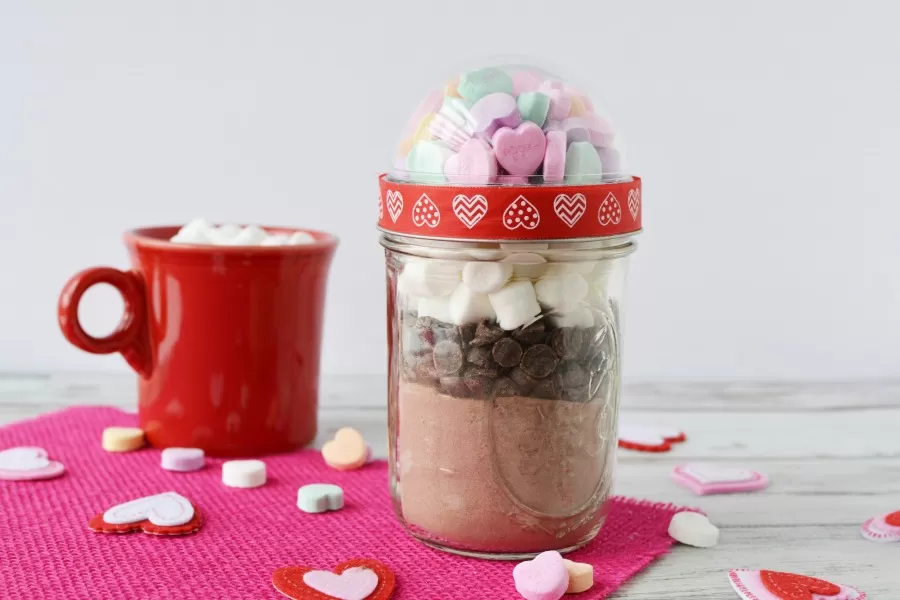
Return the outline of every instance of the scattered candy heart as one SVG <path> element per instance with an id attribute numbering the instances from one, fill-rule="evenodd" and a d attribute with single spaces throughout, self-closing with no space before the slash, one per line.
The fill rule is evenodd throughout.
<path id="1" fill-rule="evenodd" d="M 769 482 L 768 477 L 761 473 L 744 468 L 734 467 L 724 467 L 701 463 L 688 463 L 688 464 L 676 466 L 672 473 L 673 479 L 682 486 L 699 495 L 755 491 L 766 488 Z"/>
<path id="2" fill-rule="evenodd" d="M 688 511 L 681 511 L 672 516 L 668 529 L 669 535 L 676 540 L 687 545 L 704 548 L 712 547 L 718 544 L 719 536 L 719 530 L 709 521 L 708 517 L 700 513 Z"/>
<path id="3" fill-rule="evenodd" d="M 734 569 L 728 572 L 732 587 L 743 600 L 865 600 L 868 595 L 852 587 L 830 583 L 824 580 L 797 574 L 762 570 Z"/>
<path id="4" fill-rule="evenodd" d="M 344 505 L 344 494 L 342 488 L 336 485 L 328 484 L 308 484 L 299 488 L 298 493 L 297 505 L 302 511 L 313 514 L 322 513 L 328 511 L 334 511 L 342 509 Z"/>
<path id="5" fill-rule="evenodd" d="M 457 91 L 462 97 L 471 102 L 475 102 L 487 95 L 493 93 L 513 94 L 513 79 L 503 71 L 496 68 L 485 68 L 479 70 L 471 71 L 461 74 L 457 86 Z"/>
<path id="6" fill-rule="evenodd" d="M 547 80 L 539 86 L 539 91 L 549 96 L 551 101 L 549 113 L 549 118 L 557 120 L 565 119 L 570 111 L 571 103 L 571 94 L 565 89 L 565 85 L 562 82 L 554 80 Z"/>
<path id="7" fill-rule="evenodd" d="M 526 92 L 519 95 L 516 100 L 518 108 L 523 120 L 533 122 L 539 127 L 543 126 L 548 116 L 550 105 L 550 97 L 545 94 L 538 92 Z"/>
<path id="8" fill-rule="evenodd" d="M 143 429 L 132 427 L 108 427 L 103 431 L 102 438 L 102 448 L 108 452 L 126 452 L 136 450 L 142 448 L 145 443 L 145 435 Z"/>
<path id="9" fill-rule="evenodd" d="M 328 466 L 338 470 L 350 470 L 358 468 L 366 463 L 367 446 L 363 436 L 355 429 L 347 427 L 337 431 L 334 439 L 326 443 L 321 450 L 322 456 Z"/>
<path id="10" fill-rule="evenodd" d="M 250 459 L 252 460 L 237 460 L 227 461 L 222 464 L 222 480 L 224 485 L 235 488 L 252 488 L 259 487 L 265 484 L 267 480 L 267 472 L 265 463 L 260 460 Z"/>
<path id="11" fill-rule="evenodd" d="M 590 142 L 574 142 L 569 145 L 566 153 L 565 170 L 565 183 L 599 183 L 602 179 L 603 167 L 596 149 Z"/>
<path id="12" fill-rule="evenodd" d="M 862 526 L 861 531 L 863 537 L 872 541 L 883 543 L 889 543 L 900 542 L 900 511 L 868 519 Z"/>
<path id="13" fill-rule="evenodd" d="M 415 143 L 406 158 L 406 170 L 418 180 L 424 182 L 441 183 L 447 180 L 444 175 L 444 166 L 446 162 L 454 153 L 450 148 L 437 141 L 423 140 Z"/>
<path id="14" fill-rule="evenodd" d="M 492 138 L 492 143 L 497 160 L 504 169 L 511 175 L 526 176 L 533 174 L 539 167 L 544 158 L 547 140 L 544 133 L 540 127 L 530 121 L 526 121 L 514 129 L 507 127 L 498 128 Z"/>
<path id="15" fill-rule="evenodd" d="M 569 582 L 565 594 L 577 594 L 588 590 L 593 586 L 594 580 L 594 570 L 592 565 L 584 563 L 579 563 L 564 559 L 564 562 L 569 575 Z"/>
<path id="16" fill-rule="evenodd" d="M 173 447 L 164 449 L 161 453 L 161 467 L 166 470 L 180 472 L 189 472 L 201 469 L 205 466 L 205 455 L 203 450 L 198 448 L 184 448 Z"/>
<path id="17" fill-rule="evenodd" d="M 185 497 L 174 492 L 167 492 L 141 498 L 117 505 L 92 518 L 89 523 L 89 529 L 99 533 L 126 533 L 137 531 L 155 535 L 182 535 L 196 532 L 202 527 L 202 519 L 199 510 Z"/>
<path id="18" fill-rule="evenodd" d="M 308 567 L 286 567 L 275 570 L 272 576 L 272 583 L 276 590 L 285 596 L 294 600 L 382 600 L 388 600 L 393 593 L 396 584 L 394 574 L 385 564 L 373 559 L 357 558 L 340 563 L 331 572 L 314 570 Z"/>
<path id="19" fill-rule="evenodd" d="M 618 447 L 628 449 L 649 452 L 665 452 L 671 450 L 671 444 L 686 441 L 686 435 L 680 431 L 669 428 L 624 424 L 620 424 L 618 436 Z"/>
<path id="20" fill-rule="evenodd" d="M 65 467 L 61 462 L 49 460 L 47 451 L 39 447 L 15 447 L 0 451 L 0 480 L 16 481 L 37 480 L 49 479 L 61 476 L 65 471 Z"/>
<path id="21" fill-rule="evenodd" d="M 546 136 L 547 142 L 543 164 L 543 180 L 547 183 L 558 183 L 563 181 L 565 174 L 566 152 L 566 134 L 562 131 L 547 131 Z"/>
<path id="22" fill-rule="evenodd" d="M 531 560 L 517 564 L 513 571 L 515 586 L 519 594 L 527 600 L 557 600 L 565 594 L 569 584 L 569 573 L 562 557 L 558 552 L 548 551 L 540 554 Z"/>

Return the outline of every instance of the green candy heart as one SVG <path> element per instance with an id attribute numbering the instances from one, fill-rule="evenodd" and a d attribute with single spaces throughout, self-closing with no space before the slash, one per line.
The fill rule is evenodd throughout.
<path id="1" fill-rule="evenodd" d="M 406 158 L 406 168 L 409 173 L 409 178 L 414 181 L 432 183 L 442 183 L 447 181 L 443 171 L 445 163 L 454 153 L 451 149 L 436 141 L 419 141 L 412 148 Z"/>
<path id="2" fill-rule="evenodd" d="M 601 160 L 594 146 L 589 142 L 574 142 L 569 145 L 566 153 L 565 174 L 565 183 L 578 183 L 601 182 L 603 173 Z"/>
<path id="3" fill-rule="evenodd" d="M 513 82 L 511 77 L 499 69 L 495 68 L 486 68 L 461 74 L 457 87 L 457 91 L 462 97 L 471 102 L 475 102 L 489 94 L 498 92 L 513 94 Z"/>
<path id="4" fill-rule="evenodd" d="M 534 123 L 541 127 L 544 125 L 550 108 L 550 97 L 545 94 L 538 92 L 522 92 L 517 99 L 517 105 L 523 119 Z"/>

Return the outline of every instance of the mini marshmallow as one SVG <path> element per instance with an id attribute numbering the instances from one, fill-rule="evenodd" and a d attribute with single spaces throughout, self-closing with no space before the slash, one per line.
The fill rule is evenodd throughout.
<path id="1" fill-rule="evenodd" d="M 471 291 L 481 293 L 489 293 L 497 291 L 505 285 L 511 277 L 513 272 L 513 265 L 508 263 L 486 262 L 469 262 L 462 268 L 462 281 Z"/>
<path id="2" fill-rule="evenodd" d="M 516 242 L 514 243 L 500 243 L 499 245 L 502 250 L 519 253 L 523 252 L 527 253 L 546 250 L 549 248 L 549 243 L 533 242 Z"/>
<path id="3" fill-rule="evenodd" d="M 513 273 L 512 278 L 517 280 L 524 279 L 530 280 L 539 278 L 543 274 L 546 269 L 546 260 L 542 255 L 531 253 L 514 253 L 501 260 L 501 262 L 510 263 L 513 265 Z"/>
<path id="4" fill-rule="evenodd" d="M 450 298 L 447 296 L 439 297 L 425 297 L 419 298 L 417 302 L 418 308 L 418 317 L 431 317 L 440 321 L 447 322 L 452 322 L 450 310 Z"/>
<path id="5" fill-rule="evenodd" d="M 261 228 L 253 224 L 242 229 L 231 241 L 229 245 L 242 246 L 254 246 L 261 245 L 263 241 L 268 238 L 268 234 Z"/>
<path id="6" fill-rule="evenodd" d="M 587 295 L 589 290 L 588 282 L 580 275 L 576 273 L 568 273 L 563 275 L 543 277 L 534 285 L 538 300 L 542 305 L 555 310 L 566 312 L 574 310 Z"/>
<path id="7" fill-rule="evenodd" d="M 541 313 L 541 308 L 537 301 L 534 287 L 530 281 L 515 281 L 508 284 L 500 290 L 489 294 L 489 300 L 497 316 L 498 323 L 502 329 L 510 331 L 530 322 Z"/>
<path id="8" fill-rule="evenodd" d="M 410 259 L 406 264 L 400 276 L 402 283 L 398 283 L 405 292 L 418 296 L 447 296 L 453 292 L 461 280 L 461 265 L 455 262 L 423 259 Z"/>
<path id="9" fill-rule="evenodd" d="M 466 251 L 469 257 L 479 261 L 493 261 L 503 259 L 507 253 L 500 250 L 486 249 L 470 249 Z"/>
<path id="10" fill-rule="evenodd" d="M 199 218 L 193 220 L 181 228 L 177 234 L 169 240 L 176 243 L 191 244 L 210 244 L 210 234 L 215 230 L 214 226 L 204 219 Z"/>
<path id="11" fill-rule="evenodd" d="M 209 232 L 209 238 L 211 244 L 218 245 L 232 245 L 235 238 L 240 234 L 242 230 L 239 226 L 231 224 L 225 224 L 213 229 Z"/>
<path id="12" fill-rule="evenodd" d="M 288 243 L 290 245 L 302 245 L 313 244 L 317 242 L 316 238 L 307 232 L 301 232 L 296 232 L 290 236 Z"/>
<path id="13" fill-rule="evenodd" d="M 290 236 L 286 234 L 272 234 L 262 241 L 261 246 L 282 246 L 290 244 Z"/>
<path id="14" fill-rule="evenodd" d="M 569 273 L 576 273 L 585 276 L 591 275 L 595 268 L 594 262 L 566 262 L 564 263 L 556 263 L 548 264 L 544 274 L 549 276 L 556 275 L 563 275 Z"/>
<path id="15" fill-rule="evenodd" d="M 572 311 L 563 313 L 554 313 L 549 315 L 549 318 L 556 327 L 570 327 L 589 328 L 594 326 L 595 320 L 593 311 L 587 307 L 581 307 Z"/>
<path id="16" fill-rule="evenodd" d="M 465 283 L 460 283 L 450 296 L 448 306 L 450 322 L 456 325 L 463 325 L 469 323 L 476 323 L 484 319 L 493 320 L 497 317 L 487 295 L 483 293 L 478 293 L 471 290 Z"/>
<path id="17" fill-rule="evenodd" d="M 719 540 L 719 529 L 713 525 L 705 515 L 696 512 L 684 511 L 675 514 L 670 521 L 668 532 L 671 537 L 684 544 L 702 548 L 708 548 L 716 546 Z"/>

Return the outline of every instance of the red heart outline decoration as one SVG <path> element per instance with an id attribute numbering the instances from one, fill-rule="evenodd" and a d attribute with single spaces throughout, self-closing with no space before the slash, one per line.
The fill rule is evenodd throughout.
<path id="1" fill-rule="evenodd" d="M 634 221 L 636 221 L 638 213 L 640 209 L 641 199 L 641 193 L 639 189 L 633 189 L 629 190 L 627 202 L 630 212 Z"/>
<path id="2" fill-rule="evenodd" d="M 487 212 L 488 208 L 488 203 L 485 197 L 479 194 L 469 197 L 462 194 L 455 196 L 452 202 L 452 209 L 457 218 L 469 229 L 471 229 L 480 222 Z"/>
<path id="3" fill-rule="evenodd" d="M 611 224 L 616 225 L 621 221 L 622 213 L 621 205 L 613 193 L 611 191 L 602 202 L 598 211 L 598 219 L 601 225 L 606 226 Z"/>
<path id="4" fill-rule="evenodd" d="M 413 207 L 412 216 L 413 223 L 418 227 L 425 225 L 431 228 L 435 228 L 440 222 L 441 215 L 437 207 L 426 194 L 423 194 L 416 202 Z"/>
<path id="5" fill-rule="evenodd" d="M 585 196 L 581 193 L 577 193 L 573 196 L 562 194 L 558 195 L 554 201 L 554 213 L 571 229 L 582 217 L 586 211 L 587 204 Z"/>
<path id="6" fill-rule="evenodd" d="M 160 526 L 152 523 L 147 519 L 130 523 L 114 524 L 107 523 L 104 519 L 104 513 L 98 514 L 89 520 L 89 530 L 99 533 L 106 533 L 125 534 L 138 531 L 151 535 L 168 536 L 187 535 L 199 531 L 203 524 L 203 518 L 201 512 L 195 504 L 191 502 L 194 512 L 193 518 L 185 524 L 176 526 Z"/>
<path id="7" fill-rule="evenodd" d="M 396 223 L 403 209 L 403 204 L 404 204 L 402 195 L 399 191 L 393 190 L 387 190 L 387 204 L 388 212 L 393 222 Z"/>
<path id="8" fill-rule="evenodd" d="M 521 227 L 527 230 L 533 230 L 540 224 L 540 215 L 538 209 L 521 194 L 505 209 L 503 217 L 503 223 L 506 228 L 510 230 L 514 230 Z M 518 215 L 521 210 L 522 214 Z"/>
<path id="9" fill-rule="evenodd" d="M 279 593 L 294 600 L 335 600 L 331 596 L 309 587 L 303 580 L 304 574 L 310 571 L 318 570 L 305 566 L 293 566 L 276 569 L 273 573 L 271 578 L 272 584 Z M 369 569 L 378 576 L 378 587 L 364 600 L 388 600 L 393 593 L 396 586 L 395 574 L 383 563 L 374 559 L 360 558 L 355 558 L 343 562 L 335 566 L 332 572 L 339 575 L 349 568 L 358 567 Z"/>

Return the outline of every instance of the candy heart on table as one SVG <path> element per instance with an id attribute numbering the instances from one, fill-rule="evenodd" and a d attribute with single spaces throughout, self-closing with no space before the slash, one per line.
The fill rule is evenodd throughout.
<path id="1" fill-rule="evenodd" d="M 567 117 L 571 107 L 571 95 L 562 82 L 555 80 L 547 80 L 540 85 L 539 91 L 549 96 L 550 100 L 549 119 L 561 120 Z"/>
<path id="2" fill-rule="evenodd" d="M 450 148 L 437 141 L 427 140 L 415 143 L 406 158 L 406 170 L 419 181 L 439 183 L 446 181 L 444 174 L 444 166 L 446 162 L 454 153 Z"/>
<path id="3" fill-rule="evenodd" d="M 543 180 L 547 183 L 558 183 L 563 181 L 565 174 L 566 152 L 567 149 L 565 132 L 556 130 L 546 131 L 546 148 L 543 163 Z"/>
<path id="4" fill-rule="evenodd" d="M 688 463 L 688 464 L 676 466 L 672 473 L 673 479 L 682 486 L 699 495 L 753 491 L 763 489 L 768 486 L 769 480 L 764 474 L 744 468 L 730 467 L 724 467 L 702 463 Z"/>
<path id="5" fill-rule="evenodd" d="M 394 574 L 385 564 L 373 559 L 358 558 L 345 561 L 337 565 L 332 572 L 314 570 L 308 567 L 287 567 L 276 569 L 272 576 L 272 583 L 276 590 L 285 596 L 294 600 L 382 600 L 388 600 L 393 593 L 396 583 Z"/>
<path id="6" fill-rule="evenodd" d="M 579 221 L 586 211 L 587 204 L 585 196 L 579 192 L 571 196 L 567 194 L 559 194 L 554 201 L 554 212 L 565 224 L 571 228 Z"/>
<path id="7" fill-rule="evenodd" d="M 492 143 L 496 157 L 501 166 L 511 175 L 526 176 L 535 173 L 543 161 L 547 142 L 545 135 L 539 126 L 527 120 L 514 129 L 507 127 L 502 127 L 495 132 L 492 138 Z"/>
<path id="8" fill-rule="evenodd" d="M 315 514 L 330 511 L 334 511 L 342 509 L 344 505 L 344 492 L 339 486 L 330 484 L 310 484 L 302 486 L 298 490 L 297 504 L 299 509 L 307 513 Z"/>
<path id="9" fill-rule="evenodd" d="M 597 182 L 602 181 L 603 167 L 597 151 L 590 142 L 574 142 L 569 144 L 566 154 L 565 167 L 565 183 L 580 183 Z"/>
<path id="10" fill-rule="evenodd" d="M 512 95 L 503 93 L 493 93 L 483 97 L 472 106 L 469 113 L 475 133 L 481 134 L 490 139 L 500 127 L 516 127 L 523 121 L 518 108 L 516 100 Z"/>
<path id="11" fill-rule="evenodd" d="M 195 471 L 201 469 L 205 466 L 205 454 L 203 450 L 198 448 L 185 448 L 171 447 L 164 449 L 161 453 L 161 467 L 166 470 L 180 472 L 186 472 Z"/>
<path id="12" fill-rule="evenodd" d="M 729 580 L 736 593 L 744 600 L 866 600 L 867 594 L 851 587 L 832 583 L 821 579 L 789 573 L 763 570 L 734 569 L 729 571 Z"/>
<path id="13" fill-rule="evenodd" d="M 350 470 L 358 468 L 365 464 L 367 456 L 367 445 L 363 437 L 356 429 L 345 427 L 337 431 L 334 439 L 324 444 L 321 451 L 324 461 L 331 467 L 337 470 Z"/>
<path id="14" fill-rule="evenodd" d="M 117 505 L 93 517 L 89 523 L 89 529 L 99 533 L 126 533 L 137 531 L 155 535 L 182 535 L 196 532 L 202 527 L 201 513 L 187 498 L 174 492 L 166 492 L 141 498 Z"/>
<path id="15" fill-rule="evenodd" d="M 491 93 L 499 93 L 512 94 L 514 88 L 512 78 L 503 71 L 496 68 L 486 68 L 478 70 L 469 71 L 462 74 L 457 85 L 457 92 L 468 101 L 474 102 Z"/>
<path id="16" fill-rule="evenodd" d="M 861 533 L 865 538 L 875 542 L 886 543 L 900 542 L 900 511 L 868 519 L 862 526 Z"/>
<path id="17" fill-rule="evenodd" d="M 604 181 L 621 179 L 626 176 L 623 170 L 621 156 L 617 149 L 608 147 L 595 147 L 602 164 Z"/>
<path id="18" fill-rule="evenodd" d="M 461 194 L 455 196 L 452 202 L 452 208 L 454 213 L 457 217 L 467 228 L 472 229 L 487 214 L 488 204 L 486 198 L 481 195 L 468 196 Z"/>
<path id="19" fill-rule="evenodd" d="M 517 564 L 513 570 L 513 577 L 517 592 L 527 600 L 557 600 L 565 594 L 569 584 L 569 574 L 563 558 L 558 552 L 548 551 L 537 555 L 534 559 Z"/>
<path id="20" fill-rule="evenodd" d="M 65 472 L 65 467 L 61 462 L 49 460 L 47 451 L 39 447 L 15 447 L 0 451 L 0 480 L 18 481 L 52 479 L 61 475 Z"/>
<path id="21" fill-rule="evenodd" d="M 611 224 L 616 225 L 620 223 L 622 215 L 622 209 L 617 198 L 610 192 L 601 204 L 598 213 L 598 219 L 601 225 L 606 226 Z"/>
<path id="22" fill-rule="evenodd" d="M 491 183 L 496 179 L 498 172 L 498 165 L 494 152 L 485 140 L 478 138 L 470 138 L 461 145 L 459 152 L 448 159 L 444 166 L 444 174 L 450 183 L 469 185 L 485 185 Z"/>
<path id="23" fill-rule="evenodd" d="M 628 449 L 649 452 L 663 452 L 671 450 L 671 444 L 685 441 L 686 437 L 684 433 L 678 430 L 669 428 L 628 424 L 620 424 L 618 435 L 618 447 Z"/>
<path id="24" fill-rule="evenodd" d="M 592 587 L 594 582 L 593 579 L 594 569 L 592 565 L 584 563 L 580 563 L 564 559 L 565 564 L 569 575 L 569 583 L 565 594 L 577 594 L 586 591 Z"/>
<path id="25" fill-rule="evenodd" d="M 540 219 L 540 215 L 536 207 L 523 196 L 519 195 L 506 209 L 503 215 L 503 222 L 505 227 L 511 230 L 514 230 L 520 227 L 527 230 L 533 230 L 539 225 Z"/>
<path id="26" fill-rule="evenodd" d="M 523 120 L 532 122 L 542 128 L 548 116 L 550 105 L 550 97 L 545 94 L 538 92 L 526 92 L 519 95 L 516 100 L 518 108 Z"/>
<path id="27" fill-rule="evenodd" d="M 413 206 L 412 213 L 413 224 L 419 227 L 426 226 L 433 228 L 439 224 L 441 216 L 438 208 L 430 198 L 425 194 L 422 195 Z"/>
<path id="28" fill-rule="evenodd" d="M 668 528 L 668 532 L 671 537 L 683 544 L 703 548 L 708 548 L 717 545 L 719 538 L 719 529 L 710 522 L 707 516 L 700 513 L 688 511 L 682 511 L 673 515 Z"/>

